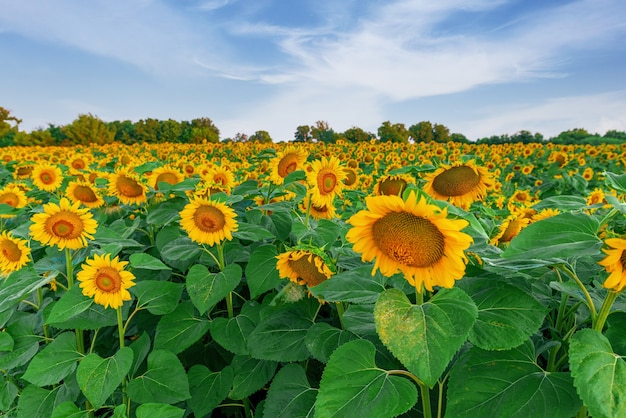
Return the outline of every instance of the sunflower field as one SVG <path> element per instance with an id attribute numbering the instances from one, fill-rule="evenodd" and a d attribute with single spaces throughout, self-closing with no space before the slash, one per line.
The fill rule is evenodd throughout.
<path id="1" fill-rule="evenodd" d="M 626 228 L 626 144 L 599 145 L 430 143 L 408 144 L 373 141 L 354 144 L 340 141 L 336 143 L 235 143 L 111 145 L 68 147 L 9 147 L 0 149 L 0 415 L 19 418 L 140 417 L 160 418 L 203 417 L 332 418 L 439 417 L 626 417 Z"/>

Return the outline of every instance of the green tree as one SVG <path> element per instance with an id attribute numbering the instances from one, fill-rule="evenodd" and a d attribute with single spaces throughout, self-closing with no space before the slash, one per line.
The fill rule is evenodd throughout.
<path id="1" fill-rule="evenodd" d="M 336 135 L 333 129 L 329 126 L 328 122 L 319 120 L 311 129 L 311 137 L 318 142 L 331 143 L 336 142 Z"/>
<path id="2" fill-rule="evenodd" d="M 273 141 L 271 137 L 267 131 L 261 130 L 257 130 L 254 134 L 250 136 L 248 140 L 251 142 L 268 143 L 272 143 Z"/>
<path id="3" fill-rule="evenodd" d="M 424 142 L 428 143 L 434 140 L 434 132 L 432 123 L 429 121 L 422 121 L 409 127 L 409 137 L 415 142 Z"/>
<path id="4" fill-rule="evenodd" d="M 216 127 L 211 119 L 206 117 L 194 119 L 191 122 L 191 134 L 190 143 L 201 143 L 205 141 L 212 143 L 219 143 L 219 129 Z"/>
<path id="5" fill-rule="evenodd" d="M 361 128 L 354 126 L 343 132 L 342 137 L 349 142 L 353 143 L 362 142 L 366 142 L 372 139 L 375 139 L 376 137 L 373 133 L 367 132 Z"/>
<path id="6" fill-rule="evenodd" d="M 450 139 L 450 132 L 449 128 L 444 125 L 440 124 L 434 124 L 433 129 L 434 138 L 433 138 L 435 142 L 442 143 L 448 142 Z"/>
<path id="7" fill-rule="evenodd" d="M 468 143 L 470 142 L 466 136 L 460 133 L 453 133 L 451 134 L 450 135 L 450 140 L 454 142 L 461 143 Z"/>
<path id="8" fill-rule="evenodd" d="M 157 143 L 159 139 L 160 129 L 161 131 L 161 125 L 159 120 L 151 118 L 144 119 L 140 120 L 135 124 L 135 130 L 134 134 L 136 143 Z"/>
<path id="9" fill-rule="evenodd" d="M 311 133 L 311 127 L 308 125 L 301 125 L 296 128 L 296 131 L 294 135 L 294 142 L 309 142 L 312 140 Z"/>
<path id="10" fill-rule="evenodd" d="M 108 125 L 96 116 L 89 114 L 82 114 L 70 124 L 64 127 L 64 131 L 70 144 L 74 145 L 103 144 L 108 144 L 114 142 L 115 133 Z"/>
<path id="11" fill-rule="evenodd" d="M 23 121 L 16 117 L 11 115 L 11 111 L 0 106 L 0 146 L 12 145 L 14 137 L 19 131 L 19 124 Z"/>
<path id="12" fill-rule="evenodd" d="M 405 124 L 401 123 L 391 124 L 391 121 L 385 121 L 378 129 L 378 136 L 381 142 L 408 142 L 409 135 L 409 131 L 406 129 Z"/>
<path id="13" fill-rule="evenodd" d="M 115 134 L 114 139 L 116 141 L 128 145 L 136 143 L 136 125 L 128 119 L 123 121 L 117 121 L 109 122 L 109 127 L 114 130 Z"/>

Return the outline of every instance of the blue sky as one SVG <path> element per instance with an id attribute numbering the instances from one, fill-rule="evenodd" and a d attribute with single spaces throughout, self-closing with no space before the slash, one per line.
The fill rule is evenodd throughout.
<path id="1" fill-rule="evenodd" d="M 150 118 L 184 120 L 209 116 L 224 137 L 266 129 L 276 141 L 291 140 L 297 126 L 324 120 L 338 133 L 355 125 L 373 133 L 386 120 L 408 126 L 423 120 L 443 124 L 471 139 L 526 130 L 553 136 L 566 129 L 581 128 L 602 134 L 611 129 L 626 131 L 626 2 L 622 0 L 120 0 L 0 0 L 0 105 L 22 120 L 21 131 L 71 123 L 80 114 L 91 113 L 106 121 Z"/>

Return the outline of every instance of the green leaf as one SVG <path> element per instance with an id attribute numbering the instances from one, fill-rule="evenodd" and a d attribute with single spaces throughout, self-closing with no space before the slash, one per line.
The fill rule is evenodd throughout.
<path id="1" fill-rule="evenodd" d="M 202 417 L 208 414 L 227 398 L 228 394 L 233 383 L 234 375 L 233 369 L 229 366 L 227 366 L 219 372 L 211 372 L 205 365 L 196 364 L 189 369 L 188 376 L 190 388 L 191 398 L 187 401 L 192 410 L 197 417 Z"/>
<path id="2" fill-rule="evenodd" d="M 117 325 L 116 309 L 105 308 L 101 305 L 94 303 L 92 299 L 83 295 L 81 290 L 77 284 L 62 296 L 54 305 L 51 310 L 50 314 L 46 320 L 46 323 L 60 329 L 97 329 L 109 326 Z"/>
<path id="3" fill-rule="evenodd" d="M 32 267 L 25 267 L 20 270 L 9 275 L 6 279 L 0 280 L 0 312 L 7 310 L 19 303 L 24 298 L 37 289 L 50 282 L 52 278 L 39 276 Z"/>
<path id="4" fill-rule="evenodd" d="M 17 410 L 17 418 L 31 418 L 35 417 L 40 418 L 50 418 L 55 406 L 58 402 L 61 386 L 58 386 L 50 391 L 33 385 L 28 385 L 21 393 L 18 401 Z"/>
<path id="5" fill-rule="evenodd" d="M 417 402 L 417 391 L 415 383 L 403 377 L 393 375 L 378 367 L 375 362 L 376 349 L 372 343 L 366 340 L 357 340 L 345 343 L 334 352 L 324 370 L 315 406 L 315 418 L 339 418 L 343 417 L 376 418 L 394 417 L 406 412 Z"/>
<path id="6" fill-rule="evenodd" d="M 138 300 L 138 306 L 147 309 L 152 315 L 163 315 L 172 312 L 177 306 L 184 289 L 184 284 L 180 283 L 175 283 L 163 281 L 148 280 L 144 280 L 136 283 L 134 287 L 130 288 L 130 292 L 134 294 Z"/>
<path id="7" fill-rule="evenodd" d="M 74 333 L 70 332 L 66 332 L 59 335 L 32 359 L 23 377 L 27 381 L 41 387 L 58 383 L 76 369 L 77 363 L 82 356 L 77 350 L 76 337 Z"/>
<path id="8" fill-rule="evenodd" d="M 540 328 L 547 312 L 546 308 L 533 297 L 520 289 L 499 280 L 498 276 L 490 275 L 486 277 L 474 278 L 468 278 L 460 282 L 459 286 L 473 299 L 478 308 L 478 318 L 468 336 L 469 341 L 476 346 L 488 350 L 504 350 L 516 347 L 523 343 Z"/>
<path id="9" fill-rule="evenodd" d="M 263 317 L 257 326 L 248 337 L 248 349 L 252 357 L 263 360 L 286 361 L 303 361 L 311 356 L 304 342 L 308 329 L 312 326 L 313 322 L 306 311 L 299 306 L 294 304 L 274 311 Z"/>
<path id="10" fill-rule="evenodd" d="M 208 331 L 210 326 L 210 322 L 203 318 L 195 316 L 193 305 L 189 302 L 182 302 L 172 313 L 164 315 L 157 324 L 154 345 L 155 349 L 169 350 L 173 353 L 180 353 L 204 336 Z"/>
<path id="11" fill-rule="evenodd" d="M 502 256 L 506 258 L 519 258 L 530 259 L 537 258 L 541 259 L 578 257 L 584 255 L 596 255 L 603 242 L 596 236 L 600 224 L 595 218 L 583 213 L 564 213 L 531 224 L 526 227 L 512 240 Z"/>
<path id="12" fill-rule="evenodd" d="M 605 184 L 609 187 L 621 193 L 626 193 L 626 174 L 617 174 L 610 172 L 606 171 L 603 173 L 605 177 Z"/>
<path id="13" fill-rule="evenodd" d="M 222 317 L 218 317 L 211 321 L 210 331 L 213 338 L 218 344 L 227 350 L 235 354 L 245 355 L 249 354 L 247 342 L 249 335 L 258 324 L 260 318 L 259 314 L 261 306 L 258 302 L 252 301 L 248 301 L 242 307 L 240 314 L 230 319 Z"/>
<path id="14" fill-rule="evenodd" d="M 133 401 L 140 403 L 168 403 L 173 404 L 190 398 L 188 378 L 182 365 L 176 355 L 170 351 L 162 350 L 154 350 L 149 354 L 147 362 L 148 370 L 142 375 L 129 381 L 128 386 L 128 394 Z"/>
<path id="15" fill-rule="evenodd" d="M 145 403 L 137 407 L 136 414 L 136 418 L 182 418 L 185 412 L 185 410 L 174 406 L 162 403 Z"/>
<path id="16" fill-rule="evenodd" d="M 279 254 L 275 245 L 265 244 L 267 245 L 261 245 L 253 250 L 245 269 L 245 275 L 251 298 L 255 298 L 265 292 L 273 289 L 279 285 L 281 280 L 276 267 L 276 256 Z"/>
<path id="17" fill-rule="evenodd" d="M 47 319 L 47 324 L 53 324 L 62 322 L 75 317 L 89 308 L 94 303 L 92 298 L 83 295 L 82 291 L 79 286 L 75 286 L 67 291 L 55 304 L 52 309 L 50 314 Z"/>
<path id="18" fill-rule="evenodd" d="M 129 376 L 134 376 L 141 364 L 148 354 L 151 348 L 151 343 L 150 338 L 146 332 L 144 331 L 141 336 L 134 341 L 130 344 L 129 348 L 133 350 L 133 363 L 129 372 Z"/>
<path id="19" fill-rule="evenodd" d="M 313 418 L 314 414 L 314 406 L 318 390 L 310 385 L 304 369 L 299 364 L 288 364 L 279 370 L 275 376 L 269 389 L 265 403 L 264 412 L 264 417 L 281 418 Z"/>
<path id="20" fill-rule="evenodd" d="M 558 196 L 553 196 L 547 197 L 543 199 L 538 203 L 532 206 L 532 208 L 538 211 L 547 208 L 555 208 L 560 210 L 564 212 L 569 211 L 575 211 L 587 206 L 587 202 L 585 198 L 581 196 L 573 195 L 560 195 Z"/>
<path id="21" fill-rule="evenodd" d="M 258 225 L 242 222 L 238 223 L 238 230 L 231 235 L 236 238 L 243 240 L 258 242 L 267 239 L 275 239 L 275 236 L 271 232 L 264 228 Z"/>
<path id="22" fill-rule="evenodd" d="M 535 355 L 533 343 L 529 340 L 524 344 L 511 350 L 501 351 L 488 351 L 473 347 L 452 367 L 448 391 L 446 416 L 478 418 L 509 417 L 513 418 L 532 417 L 571 418 L 581 408 L 581 402 L 577 395 L 570 374 L 563 372 L 546 372 L 539 367 L 535 361 Z"/>
<path id="23" fill-rule="evenodd" d="M 34 333 L 35 325 L 39 320 L 38 315 L 30 313 L 15 311 L 12 316 L 11 320 L 3 331 L 7 333 L 13 338 L 14 343 L 13 350 L 8 352 L 0 352 L 0 370 L 10 370 L 28 363 L 39 351 L 39 343 L 42 338 Z"/>
<path id="24" fill-rule="evenodd" d="M 465 341 L 476 320 L 478 313 L 477 308 L 473 300 L 459 288 L 439 290 L 432 299 L 421 305 L 413 305 L 402 291 L 395 289 L 390 289 L 384 292 L 376 303 L 374 313 L 376 329 L 380 339 L 395 357 L 399 359 L 406 368 L 431 387 L 436 383 L 454 355 Z"/>
<path id="25" fill-rule="evenodd" d="M 363 266 L 355 269 L 346 270 L 333 276 L 329 279 L 316 286 L 309 288 L 312 295 L 325 301 L 330 302 L 348 302 L 358 304 L 364 304 L 375 303 L 379 296 L 385 289 L 386 278 L 378 271 L 373 275 L 371 266 Z"/>
<path id="26" fill-rule="evenodd" d="M 231 291 L 235 289 L 241 280 L 242 276 L 242 268 L 237 264 L 228 264 L 221 273 L 211 273 L 204 265 L 196 264 L 189 271 L 186 278 L 187 290 L 194 305 L 202 315 L 226 297 Z"/>
<path id="27" fill-rule="evenodd" d="M 626 312 L 620 311 L 614 311 L 607 317 L 607 328 L 604 334 L 611 344 L 614 351 L 621 356 L 626 356 L 626 338 L 623 337 L 626 335 Z"/>
<path id="28" fill-rule="evenodd" d="M 324 363 L 326 363 L 331 355 L 337 348 L 345 343 L 359 338 L 358 336 L 351 332 L 334 327 L 326 323 L 321 322 L 319 323 L 315 323 L 307 332 L 305 339 L 305 345 L 314 358 Z"/>
<path id="29" fill-rule="evenodd" d="M 227 397 L 237 400 L 243 399 L 253 394 L 263 387 L 273 377 L 278 364 L 278 362 L 254 359 L 248 356 L 242 356 L 236 355 L 231 362 L 234 374 L 232 388 Z"/>
<path id="30" fill-rule="evenodd" d="M 186 271 L 201 255 L 202 251 L 198 244 L 193 242 L 192 240 L 185 236 L 173 240 L 166 243 L 161 250 L 161 256 L 164 262 L 169 265 L 182 271 Z"/>
<path id="31" fill-rule="evenodd" d="M 167 225 L 174 222 L 180 218 L 179 212 L 185 207 L 185 200 L 177 198 L 162 202 L 148 210 L 148 214 L 145 221 L 150 225 L 156 225 L 160 226 Z"/>
<path id="32" fill-rule="evenodd" d="M 611 417 L 621 417 L 626 416 L 626 364 L 623 358 L 614 353 L 610 343 L 606 337 L 599 332 L 591 329 L 582 329 L 574 334 L 570 342 L 570 366 L 575 385 L 589 412 L 594 418 Z"/>
<path id="33" fill-rule="evenodd" d="M 167 266 L 159 259 L 154 257 L 149 254 L 145 253 L 138 253 L 140 252 L 131 254 L 129 258 L 129 262 L 130 266 L 137 269 L 158 270 L 171 270 L 171 268 Z"/>
<path id="34" fill-rule="evenodd" d="M 0 375 L 0 411 L 6 411 L 10 408 L 18 393 L 18 388 L 15 383 L 6 379 L 4 375 Z"/>
<path id="35" fill-rule="evenodd" d="M 0 332 L 0 351 L 12 351 L 14 347 L 14 340 L 12 336 L 9 333 L 5 332 Z"/>
<path id="36" fill-rule="evenodd" d="M 80 410 L 72 401 L 66 401 L 56 406 L 52 414 L 52 418 L 85 418 L 89 417 L 89 411 Z"/>
<path id="37" fill-rule="evenodd" d="M 90 402 L 97 408 L 101 407 L 120 384 L 131 368 L 133 359 L 133 351 L 127 347 L 123 347 L 111 357 L 103 358 L 94 353 L 88 354 L 79 364 L 76 375 L 80 389 Z"/>

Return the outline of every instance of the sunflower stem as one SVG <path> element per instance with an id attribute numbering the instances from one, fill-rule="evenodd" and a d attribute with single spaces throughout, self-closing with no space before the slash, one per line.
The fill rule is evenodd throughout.
<path id="1" fill-rule="evenodd" d="M 336 303 L 338 315 L 340 323 L 342 329 L 345 329 L 345 326 L 343 320 L 343 315 L 345 311 L 344 306 L 342 302 L 338 302 Z"/>
<path id="2" fill-rule="evenodd" d="M 419 384 L 421 394 L 423 414 L 424 418 L 431 418 L 432 416 L 431 406 L 430 401 L 430 391 L 427 385 L 423 383 Z"/>
<path id="3" fill-rule="evenodd" d="M 72 254 L 71 249 L 65 247 L 66 269 L 66 277 L 68 285 L 68 292 L 74 285 Z M 84 336 L 82 330 L 78 329 L 75 329 L 77 347 L 77 351 L 81 354 L 85 354 L 84 343 Z"/>
<path id="4" fill-rule="evenodd" d="M 602 332 L 605 322 L 610 312 L 612 306 L 615 301 L 621 292 L 619 291 L 609 290 L 608 294 L 604 300 L 597 317 L 592 327 L 596 331 Z"/>
<path id="5" fill-rule="evenodd" d="M 225 267 L 224 251 L 224 247 L 223 243 L 219 243 L 216 247 L 217 247 L 218 261 L 218 266 L 220 271 L 223 271 Z"/>
<path id="6" fill-rule="evenodd" d="M 585 296 L 586 304 L 590 312 L 592 323 L 596 323 L 597 312 L 595 306 L 591 297 L 589 293 L 584 285 L 575 272 L 569 269 L 563 265 L 559 265 L 563 270 L 568 273 L 571 278 L 575 281 L 581 290 L 584 296 Z"/>
<path id="7" fill-rule="evenodd" d="M 40 310 L 42 304 L 43 298 L 42 288 L 40 286 L 37 290 L 37 297 L 38 301 L 37 306 L 37 310 Z M 46 345 L 49 338 L 48 325 L 44 322 L 43 326 L 43 330 L 46 343 Z"/>
<path id="8" fill-rule="evenodd" d="M 125 347 L 125 339 L 124 341 L 125 328 L 123 323 L 122 312 L 121 306 L 116 309 L 117 315 L 117 320 L 119 340 L 120 350 Z M 127 412 L 128 414 L 130 410 L 130 403 L 129 399 L 127 395 L 127 387 L 126 389 L 127 381 L 127 376 L 124 377 L 121 383 L 122 389 L 122 396 L 123 402 L 126 406 Z"/>

